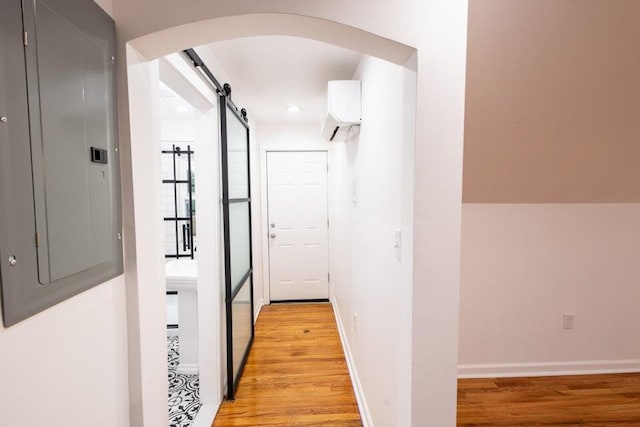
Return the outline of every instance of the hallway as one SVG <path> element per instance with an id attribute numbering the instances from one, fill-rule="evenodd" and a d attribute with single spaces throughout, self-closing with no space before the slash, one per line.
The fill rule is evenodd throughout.
<path id="1" fill-rule="evenodd" d="M 337 426 L 358 426 L 362 425 L 337 329 L 332 306 L 328 304 L 290 304 L 263 306 L 255 330 L 255 340 L 239 385 L 235 401 L 223 403 L 213 423 L 213 427 L 234 426 L 267 426 L 271 425 L 304 426 L 326 425 Z"/>

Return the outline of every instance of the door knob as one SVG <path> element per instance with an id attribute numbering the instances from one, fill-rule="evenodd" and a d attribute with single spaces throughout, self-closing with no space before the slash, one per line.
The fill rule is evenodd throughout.
<path id="1" fill-rule="evenodd" d="M 276 237 L 276 233 L 271 233 L 270 236 L 270 238 L 274 239 Z"/>

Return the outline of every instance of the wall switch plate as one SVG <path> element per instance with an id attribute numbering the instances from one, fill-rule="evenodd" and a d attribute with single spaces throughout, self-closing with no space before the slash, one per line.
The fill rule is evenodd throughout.
<path id="1" fill-rule="evenodd" d="M 563 329 L 574 329 L 574 324 L 575 314 L 573 313 L 564 313 L 563 316 Z"/>

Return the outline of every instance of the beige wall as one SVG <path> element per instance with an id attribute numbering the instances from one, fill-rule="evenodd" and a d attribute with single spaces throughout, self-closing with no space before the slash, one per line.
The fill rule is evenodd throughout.
<path id="1" fill-rule="evenodd" d="M 640 2 L 636 0 L 471 0 L 469 14 L 463 201 L 478 203 L 566 203 L 640 202 L 640 24 Z"/>

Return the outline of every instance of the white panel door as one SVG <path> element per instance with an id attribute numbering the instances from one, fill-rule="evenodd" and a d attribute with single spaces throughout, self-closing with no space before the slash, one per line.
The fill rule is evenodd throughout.
<path id="1" fill-rule="evenodd" d="M 328 299 L 328 220 L 327 197 L 327 152 L 267 152 L 268 196 L 268 216 L 270 283 L 270 297 L 272 301 L 289 300 Z"/>

